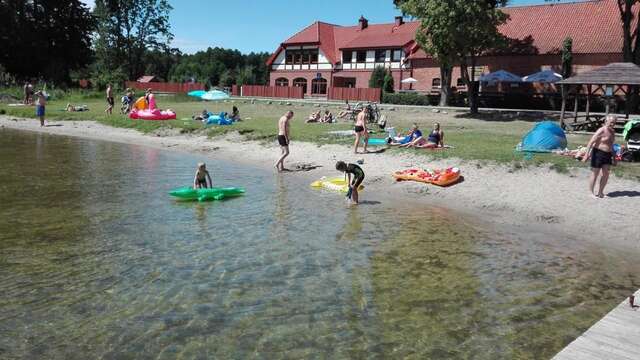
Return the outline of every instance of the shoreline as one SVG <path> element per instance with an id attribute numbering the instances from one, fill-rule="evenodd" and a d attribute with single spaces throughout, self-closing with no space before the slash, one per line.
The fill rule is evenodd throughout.
<path id="1" fill-rule="evenodd" d="M 353 154 L 351 147 L 340 145 L 320 145 L 295 141 L 295 132 L 292 136 L 291 154 L 284 163 L 289 167 L 297 163 L 318 164 L 318 169 L 306 172 L 290 172 L 283 176 L 296 176 L 310 182 L 324 176 L 340 175 L 332 168 L 337 160 L 352 162 L 363 158 L 366 176 L 363 200 L 367 200 L 367 193 L 376 192 L 397 200 L 410 199 L 465 214 L 499 227 L 525 231 L 536 231 L 578 241 L 586 241 L 607 247 L 638 249 L 637 216 L 640 212 L 640 196 L 637 182 L 612 176 L 606 191 L 614 196 L 603 199 L 591 199 L 587 189 L 589 171 L 585 169 L 573 169 L 567 174 L 561 174 L 544 166 L 515 169 L 505 165 L 487 165 L 472 161 L 458 161 L 451 159 L 426 161 L 424 157 L 405 153 L 385 153 Z M 214 159 L 219 158 L 272 170 L 280 150 L 275 142 L 267 144 L 246 140 L 236 132 L 210 139 L 201 135 L 185 134 L 169 129 L 146 135 L 135 130 L 106 126 L 93 121 L 52 121 L 42 129 L 36 120 L 1 115 L 0 128 L 69 136 L 140 145 L 192 154 Z M 437 168 L 450 166 L 460 166 L 464 180 L 456 185 L 444 188 L 412 182 L 396 182 L 390 175 L 395 171 L 411 167 Z"/>

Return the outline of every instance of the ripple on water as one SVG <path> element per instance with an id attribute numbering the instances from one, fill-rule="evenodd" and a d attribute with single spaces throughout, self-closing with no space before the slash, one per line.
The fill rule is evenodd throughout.
<path id="1" fill-rule="evenodd" d="M 476 358 L 481 359 L 548 358 L 639 285 L 633 275 L 638 269 L 630 254 L 624 255 L 541 233 L 499 232 L 448 211 L 416 203 L 392 204 L 382 198 L 377 206 L 345 207 L 339 194 L 313 190 L 293 176 L 273 176 L 271 172 L 216 160 L 207 160 L 216 184 L 245 186 L 248 194 L 241 198 L 209 203 L 179 203 L 165 196 L 169 189 L 190 183 L 198 158 L 134 146 L 4 131 L 0 139 L 0 160 L 4 167 L 0 175 L 0 347 L 0 357 L 61 359 L 100 358 L 172 359 L 177 358 L 307 358 L 319 353 L 331 358 Z M 378 193 L 364 192 L 366 198 L 377 199 Z"/>

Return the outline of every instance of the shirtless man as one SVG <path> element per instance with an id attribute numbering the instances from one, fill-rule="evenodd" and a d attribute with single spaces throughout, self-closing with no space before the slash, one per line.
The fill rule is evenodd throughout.
<path id="1" fill-rule="evenodd" d="M 357 115 L 354 128 L 355 136 L 354 153 L 358 154 L 358 149 L 361 138 L 365 139 L 364 140 L 364 153 L 367 153 L 368 137 L 368 133 L 366 125 L 368 116 L 368 107 L 365 106 L 359 114 Z"/>
<path id="2" fill-rule="evenodd" d="M 584 163 L 591 157 L 591 173 L 589 186 L 592 195 L 597 198 L 604 198 L 604 189 L 607 183 L 611 165 L 616 165 L 616 161 L 613 152 L 613 146 L 615 139 L 614 127 L 616 123 L 616 117 L 613 115 L 608 115 L 605 120 L 605 124 L 599 129 L 595 133 L 587 145 L 587 153 L 583 159 Z M 599 174 L 600 176 L 599 189 L 598 194 L 594 193 L 594 189 Z"/>
<path id="3" fill-rule="evenodd" d="M 112 114 L 112 110 L 114 105 L 114 100 L 112 92 L 112 88 L 111 84 L 108 84 L 106 91 L 106 98 L 108 106 L 105 112 L 109 114 Z"/>
<path id="4" fill-rule="evenodd" d="M 281 150 L 281 156 L 278 160 L 275 165 L 276 169 L 280 172 L 286 170 L 283 164 L 284 160 L 289 154 L 289 144 L 290 140 L 289 129 L 289 124 L 294 115 L 293 111 L 290 110 L 278 120 L 278 142 L 280 146 Z"/>

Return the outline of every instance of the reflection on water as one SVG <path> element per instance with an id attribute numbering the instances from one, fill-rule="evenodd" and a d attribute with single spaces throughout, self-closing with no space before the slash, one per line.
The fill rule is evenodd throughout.
<path id="1" fill-rule="evenodd" d="M 392 204 L 368 191 L 362 196 L 382 203 L 350 208 L 339 194 L 314 191 L 292 175 L 277 176 L 262 170 L 237 166 L 223 161 L 208 161 L 216 184 L 246 186 L 246 196 L 221 202 L 179 203 L 165 195 L 170 188 L 189 184 L 198 158 L 135 146 L 5 131 L 0 132 L 0 323 L 0 358 L 84 359 L 89 358 L 152 359 L 308 357 L 320 353 L 329 358 L 476 358 L 480 359 L 549 358 L 639 285 L 632 275 L 639 270 L 630 257 L 636 254 L 623 255 L 538 233 L 524 234 L 491 231 L 447 211 L 413 203 Z"/>

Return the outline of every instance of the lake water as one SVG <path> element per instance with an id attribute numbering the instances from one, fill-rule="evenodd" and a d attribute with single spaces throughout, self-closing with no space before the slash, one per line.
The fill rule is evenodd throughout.
<path id="1" fill-rule="evenodd" d="M 179 203 L 167 196 L 168 189 L 190 184 L 199 157 L 138 146 L 12 131 L 0 129 L 0 359 L 95 359 L 327 358 L 504 359 L 549 358 L 639 286 L 635 276 L 640 268 L 633 260 L 638 254 L 619 252 L 535 232 L 494 228 L 443 209 L 429 207 L 426 200 L 395 202 L 365 190 L 362 197 L 371 202 L 359 207 L 347 207 L 339 194 L 314 190 L 301 178 L 291 174 L 276 176 L 272 171 L 208 160 L 216 184 L 247 187 L 246 196 L 221 202 Z"/>

